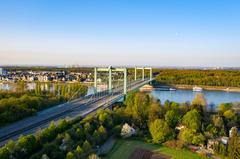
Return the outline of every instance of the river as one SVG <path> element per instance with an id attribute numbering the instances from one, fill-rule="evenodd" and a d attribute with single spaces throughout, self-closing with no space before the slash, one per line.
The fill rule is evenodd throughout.
<path id="1" fill-rule="evenodd" d="M 155 98 L 160 99 L 160 100 L 163 104 L 166 100 L 178 102 L 179 103 L 190 102 L 194 99 L 195 95 L 198 92 L 194 92 L 191 90 L 181 90 L 179 89 L 175 91 L 167 91 L 153 90 L 151 93 Z M 201 93 L 203 93 L 209 105 L 210 104 L 211 104 L 216 107 L 218 105 L 222 103 L 236 102 L 240 102 L 240 92 L 236 92 L 216 91 L 209 91 L 205 90 Z M 16 84 L 0 84 L 0 90 L 15 90 L 16 86 Z M 34 89 L 36 84 L 34 83 L 28 83 L 27 88 L 28 89 Z M 94 89 L 93 87 L 89 87 L 87 95 L 94 93 Z M 49 89 L 47 84 L 42 84 L 41 86 L 51 90 L 53 88 L 53 84 L 50 85 L 50 87 Z"/>
<path id="2" fill-rule="evenodd" d="M 196 93 L 200 93 L 199 92 L 194 92 L 191 90 L 183 90 L 169 91 L 165 91 L 153 90 L 151 93 L 154 97 L 158 99 L 163 103 L 167 100 L 177 102 L 179 103 L 190 102 L 194 99 Z M 209 105 L 211 104 L 215 107 L 222 103 L 236 102 L 240 102 L 240 93 L 238 92 L 234 92 L 216 91 L 209 91 L 205 90 L 201 92 L 202 94 L 203 92 L 205 99 L 206 97 L 207 102 Z"/>

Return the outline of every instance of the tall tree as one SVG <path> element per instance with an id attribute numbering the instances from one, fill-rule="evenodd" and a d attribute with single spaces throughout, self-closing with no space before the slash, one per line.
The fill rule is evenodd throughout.
<path id="1" fill-rule="evenodd" d="M 196 131 L 198 131 L 201 125 L 201 117 L 197 110 L 194 109 L 188 112 L 183 116 L 182 120 L 183 126 L 184 124 L 187 128 L 192 129 Z"/>
<path id="2" fill-rule="evenodd" d="M 165 115 L 165 120 L 168 125 L 172 128 L 176 128 L 175 127 L 180 119 L 180 115 L 177 110 L 169 110 Z"/>
<path id="3" fill-rule="evenodd" d="M 148 94 L 142 93 L 137 93 L 134 99 L 134 106 L 132 111 L 134 120 L 135 120 L 139 127 L 146 128 L 147 126 L 148 113 L 150 102 L 150 98 Z"/>
<path id="4" fill-rule="evenodd" d="M 197 93 L 195 96 L 195 97 L 192 102 L 192 106 L 193 108 L 197 108 L 199 112 L 206 112 L 207 106 L 207 102 L 204 96 L 205 95 L 201 93 Z"/>
<path id="5" fill-rule="evenodd" d="M 236 127 L 232 128 L 232 129 L 229 140 L 228 147 L 229 155 L 228 155 L 230 159 L 239 159 L 240 157 L 240 137 L 238 137 L 238 131 Z"/>
<path id="6" fill-rule="evenodd" d="M 167 123 L 160 119 L 156 119 L 156 120 L 150 123 L 149 126 L 149 130 L 150 132 L 154 143 L 161 143 L 165 141 L 166 141 L 167 137 L 171 135 L 172 132 Z"/>
<path id="7" fill-rule="evenodd" d="M 163 109 L 158 101 L 154 101 L 153 104 L 152 102 L 149 109 L 148 118 L 150 122 L 155 120 L 159 118 L 162 118 L 164 113 L 163 110 Z"/>

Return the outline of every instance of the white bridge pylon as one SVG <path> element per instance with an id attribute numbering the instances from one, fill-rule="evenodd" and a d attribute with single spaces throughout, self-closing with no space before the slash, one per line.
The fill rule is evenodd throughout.
<path id="1" fill-rule="evenodd" d="M 124 77 L 123 92 L 125 94 L 127 94 L 127 78 L 128 68 L 124 67 L 125 68 L 114 68 L 111 66 L 107 67 L 100 67 L 102 68 L 95 67 L 94 70 L 94 87 L 96 91 L 97 89 L 97 72 L 108 72 L 108 89 L 110 93 L 112 90 L 112 72 L 122 72 L 124 73 Z M 135 67 L 135 75 L 134 79 L 136 82 L 137 78 L 137 70 L 141 69 L 142 71 L 142 79 L 144 82 L 145 78 L 145 71 L 144 71 L 145 69 L 150 70 L 150 80 L 152 80 L 152 68 L 150 67 Z"/>

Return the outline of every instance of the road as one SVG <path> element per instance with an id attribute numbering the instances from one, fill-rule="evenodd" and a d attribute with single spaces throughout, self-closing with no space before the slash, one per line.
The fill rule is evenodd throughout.
<path id="1" fill-rule="evenodd" d="M 0 129 L 0 146 L 2 146 L 8 142 L 8 140 L 17 140 L 20 135 L 34 134 L 36 132 L 40 129 L 47 127 L 52 120 L 56 122 L 60 119 L 66 118 L 67 117 L 71 119 L 81 116 L 83 117 L 91 113 L 96 112 L 100 108 L 106 108 L 108 107 L 123 97 L 123 90 L 122 86 L 117 88 L 113 89 L 111 93 L 107 91 L 97 93 L 93 95 L 90 95 L 59 105 L 53 107 L 39 112 L 35 115 L 16 122 Z M 149 79 L 144 81 L 138 81 L 131 83 L 128 87 L 128 91 L 136 89 L 149 82 Z"/>

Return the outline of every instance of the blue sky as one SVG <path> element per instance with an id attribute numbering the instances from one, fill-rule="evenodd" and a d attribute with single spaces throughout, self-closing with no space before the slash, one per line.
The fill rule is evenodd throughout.
<path id="1" fill-rule="evenodd" d="M 74 64 L 83 65 L 141 65 L 164 66 L 231 66 L 240 67 L 240 1 L 236 0 L 129 0 L 32 0 L 0 0 L 0 64 L 14 64 L 57 65 Z"/>

